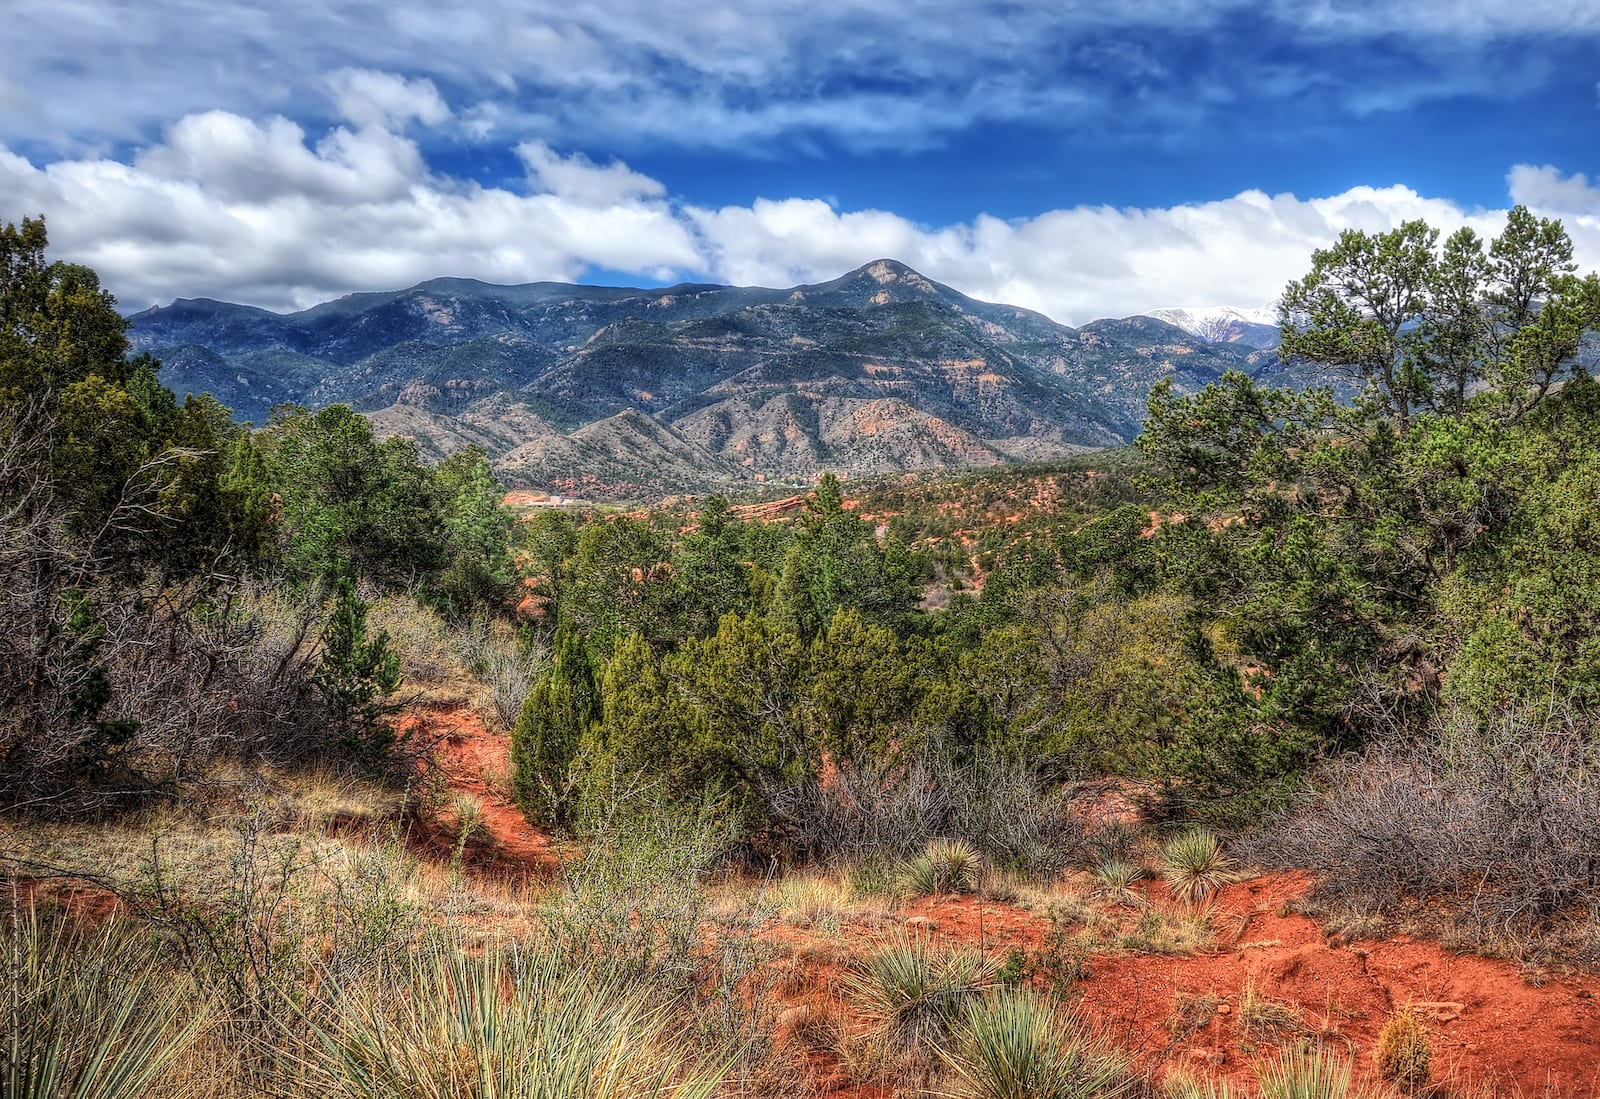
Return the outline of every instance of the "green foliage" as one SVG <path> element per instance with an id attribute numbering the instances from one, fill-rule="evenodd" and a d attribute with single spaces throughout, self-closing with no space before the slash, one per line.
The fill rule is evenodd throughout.
<path id="1" fill-rule="evenodd" d="M 761 617 L 724 615 L 716 633 L 706 638 L 689 640 L 666 660 L 667 673 L 694 715 L 695 727 L 706 731 L 705 757 L 715 770 L 716 784 L 737 792 L 752 807 L 762 792 L 817 774 L 821 764 L 820 748 L 806 733 L 804 688 L 808 673 L 806 649 L 795 635 L 777 630 Z"/>
<path id="2" fill-rule="evenodd" d="M 713 776 L 710 740 L 689 703 L 668 679 L 661 662 L 640 634 L 631 634 L 623 640 L 602 673 L 600 719 L 587 725 L 580 752 L 584 795 L 606 800 L 642 785 L 664 799 L 687 798 Z"/>
<path id="3" fill-rule="evenodd" d="M 333 585 L 342 580 L 360 580 L 386 587 L 404 587 L 414 580 L 435 575 L 449 565 L 435 488 L 429 471 L 420 463 L 413 444 L 399 437 L 377 443 L 368 422 L 345 405 L 334 405 L 313 413 L 298 408 L 274 419 L 262 438 L 280 497 L 284 539 L 282 562 L 292 577 L 304 582 Z"/>
<path id="4" fill-rule="evenodd" d="M 1176 514 L 1151 537 L 1164 583 L 1189 593 L 1196 630 L 1190 646 L 1210 687 L 1159 756 L 1174 810 L 1239 817 L 1282 801 L 1298 773 L 1321 752 L 1350 745 L 1391 722 L 1423 719 L 1443 701 L 1484 709 L 1551 701 L 1588 704 L 1596 667 L 1588 584 L 1594 444 L 1576 435 L 1579 422 L 1591 422 L 1594 386 L 1576 362 L 1580 337 L 1600 323 L 1600 284 L 1572 276 L 1571 245 L 1560 225 L 1516 209 L 1501 237 L 1487 246 L 1466 230 L 1443 242 L 1421 222 L 1376 235 L 1352 231 L 1312 257 L 1312 271 L 1285 292 L 1283 355 L 1311 359 L 1361 390 L 1354 407 L 1342 407 L 1326 392 L 1267 391 L 1236 374 L 1190 398 L 1158 386 L 1140 446 Z"/>
<path id="5" fill-rule="evenodd" d="M 459 616 L 478 608 L 498 609 L 506 603 L 515 585 L 515 575 L 510 552 L 511 517 L 502 502 L 503 491 L 483 450 L 474 445 L 446 459 L 433 469 L 432 478 L 439 497 L 447 563 L 436 583 L 444 604 Z"/>
<path id="6" fill-rule="evenodd" d="M 957 1095 L 972 1099 L 1113 1099 L 1128 1092 L 1133 1082 L 1126 1060 L 1095 1044 L 1073 1012 L 1026 989 L 1002 989 L 970 1008 L 957 1030 L 954 1048 L 943 1056 L 954 1074 Z"/>
<path id="7" fill-rule="evenodd" d="M 818 750 L 838 762 L 888 758 L 897 752 L 915 748 L 915 734 L 906 727 L 909 716 L 917 711 L 920 680 L 917 668 L 892 630 L 867 623 L 858 610 L 841 608 L 811 646 L 809 656 L 808 709 Z"/>
<path id="8" fill-rule="evenodd" d="M 679 582 L 675 612 L 679 632 L 685 636 L 704 636 L 714 631 L 721 616 L 728 613 L 744 614 L 753 609 L 751 591 L 752 575 L 744 560 L 744 526 L 732 512 L 726 497 L 714 495 L 706 500 L 698 515 L 698 529 L 680 540 L 672 552 L 672 568 Z"/>
<path id="9" fill-rule="evenodd" d="M 785 556 L 773 613 L 782 628 L 791 630 L 808 640 L 820 634 L 840 608 L 855 608 L 869 622 L 903 631 L 920 596 L 921 569 L 903 545 L 891 539 L 881 547 L 859 515 L 843 507 L 842 487 L 834 474 L 824 474 L 807 503 L 800 527 Z"/>
<path id="10" fill-rule="evenodd" d="M 550 671 L 536 683 L 527 698 L 512 730 L 511 749 L 513 795 L 531 822 L 565 827 L 571 825 L 577 805 L 578 753 L 602 713 L 602 700 L 597 688 L 594 666 L 576 632 L 564 629 L 557 634 Z"/>
<path id="11" fill-rule="evenodd" d="M 209 1019 L 206 1009 L 197 1003 L 194 990 L 170 978 L 158 947 L 115 920 L 97 932 L 47 924 L 34 909 L 6 916 L 0 965 L 0 1093 L 13 1099 L 141 1099 L 164 1070 L 191 1045 Z"/>
<path id="12" fill-rule="evenodd" d="M 387 700 L 401 684 L 400 655 L 392 650 L 385 631 L 369 636 L 366 624 L 368 608 L 347 580 L 338 584 L 333 607 L 322 637 L 322 654 L 313 679 L 326 701 L 333 734 L 348 753 L 370 769 L 380 769 L 398 739 L 388 716 L 391 710 Z"/>
<path id="13" fill-rule="evenodd" d="M 589 656 L 598 663 L 608 657 L 620 640 L 635 632 L 662 646 L 673 636 L 672 606 L 676 591 L 663 537 L 647 523 L 623 515 L 590 521 L 579 533 L 574 551 L 562 568 L 558 617 L 559 624 L 583 637 Z"/>

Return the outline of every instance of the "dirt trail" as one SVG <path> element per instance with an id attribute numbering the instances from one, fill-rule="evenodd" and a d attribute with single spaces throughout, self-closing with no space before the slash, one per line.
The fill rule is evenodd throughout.
<path id="1" fill-rule="evenodd" d="M 474 799 L 481 809 L 483 834 L 472 843 L 467 868 L 487 875 L 514 872 L 544 874 L 553 870 L 560 862 L 548 835 L 530 825 L 510 797 L 510 737 L 488 730 L 479 714 L 469 705 L 415 707 L 398 721 L 399 730 L 421 736 L 437 745 L 435 752 L 447 797 L 458 794 Z M 456 838 L 444 830 L 444 822 L 434 822 L 422 838 L 426 847 L 452 849 Z"/>

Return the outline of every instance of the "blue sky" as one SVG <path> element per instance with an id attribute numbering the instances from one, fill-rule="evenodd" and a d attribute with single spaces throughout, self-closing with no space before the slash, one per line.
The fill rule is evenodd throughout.
<path id="1" fill-rule="evenodd" d="M 130 309 L 180 296 L 211 296 L 288 309 L 351 290 L 399 287 L 434 275 L 652 283 L 689 279 L 780 285 L 829 277 L 886 254 L 977 296 L 1035 307 L 1069 323 L 1170 305 L 1265 305 L 1343 227 L 1381 228 L 1412 216 L 1493 233 L 1513 201 L 1564 219 L 1587 267 L 1600 259 L 1600 0 L 1125 0 L 1109 2 L 802 0 L 437 0 L 424 4 L 367 0 L 11 0 L 0 88 L 0 218 L 46 212 L 58 252 L 94 264 Z"/>

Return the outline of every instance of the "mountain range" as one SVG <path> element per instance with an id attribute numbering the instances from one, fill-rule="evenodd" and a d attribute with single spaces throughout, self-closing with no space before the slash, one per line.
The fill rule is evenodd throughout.
<path id="1" fill-rule="evenodd" d="M 435 458 L 478 443 L 511 484 L 594 498 L 640 499 L 766 482 L 807 481 L 825 469 L 852 477 L 899 469 L 959 467 L 1048 459 L 1128 442 L 1137 434 L 1150 387 L 1168 376 L 1183 393 L 1197 390 L 1232 368 L 1261 378 L 1282 372 L 1263 325 L 1241 314 L 1237 330 L 1142 315 L 1070 328 L 1023 308 L 975 301 L 892 260 L 876 261 L 830 282 L 779 289 L 692 284 L 647 289 L 538 283 L 508 287 L 446 277 L 394 292 L 353 294 L 291 315 L 205 299 L 183 299 L 130 316 L 130 342 L 162 360 L 164 382 L 179 393 L 209 391 L 247 421 L 264 422 L 274 405 L 349 403 L 369 416 L 380 435 L 407 434 Z"/>

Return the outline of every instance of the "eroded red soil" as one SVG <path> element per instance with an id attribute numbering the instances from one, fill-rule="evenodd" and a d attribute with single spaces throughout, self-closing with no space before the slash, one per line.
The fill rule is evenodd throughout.
<path id="1" fill-rule="evenodd" d="M 530 825 L 510 797 L 510 737 L 489 730 L 480 715 L 471 706 L 416 707 L 396 722 L 401 732 L 420 736 L 435 744 L 434 759 L 440 770 L 444 797 L 434 796 L 441 808 L 421 822 L 421 844 L 434 851 L 453 851 L 458 843 L 461 820 L 452 795 L 471 799 L 479 808 L 481 827 L 469 840 L 463 861 L 464 868 L 483 874 L 524 873 L 547 874 L 560 862 L 548 835 Z"/>
<path id="2" fill-rule="evenodd" d="M 1453 953 L 1436 944 L 1404 937 L 1345 941 L 1293 908 L 1312 886 L 1307 874 L 1266 875 L 1226 887 L 1212 902 L 1209 920 L 1216 942 L 1200 952 L 1171 955 L 1114 951 L 1087 956 L 1087 974 L 1073 985 L 1083 1015 L 1145 1068 L 1159 1074 L 1180 1069 L 1250 1087 L 1255 1078 L 1252 1066 L 1301 1036 L 1349 1050 L 1361 1074 L 1371 1077 L 1372 1051 L 1388 1014 L 1401 1005 L 1417 1005 L 1428 1021 L 1434 1049 L 1434 1083 L 1458 1095 L 1481 1083 L 1494 1083 L 1507 1095 L 1600 1096 L 1600 978 L 1588 974 L 1563 976 L 1535 984 L 1513 963 Z M 793 972 L 784 993 L 790 1023 L 816 1013 L 848 1014 L 838 994 L 841 974 L 850 961 L 894 926 L 924 931 L 936 942 L 980 946 L 1001 960 L 1014 948 L 1035 960 L 1049 957 L 1051 920 L 1012 904 L 967 896 L 924 899 L 858 924 L 846 916 L 838 931 L 779 924 L 768 932 Z M 515 865 L 546 874 L 558 861 L 548 837 L 530 827 L 504 793 L 510 743 L 465 707 L 421 711 L 411 717 L 443 735 L 439 756 L 447 789 L 479 798 L 490 842 L 470 853 L 478 869 L 500 871 Z M 874 1099 L 884 1092 L 855 1084 L 831 1054 L 811 1050 L 803 1056 L 817 1093 Z M 1241 1026 L 1246 988 L 1293 1012 L 1289 1023 L 1276 1031 Z M 1140 885 L 1144 906 L 1175 915 L 1182 912 L 1158 882 Z"/>

